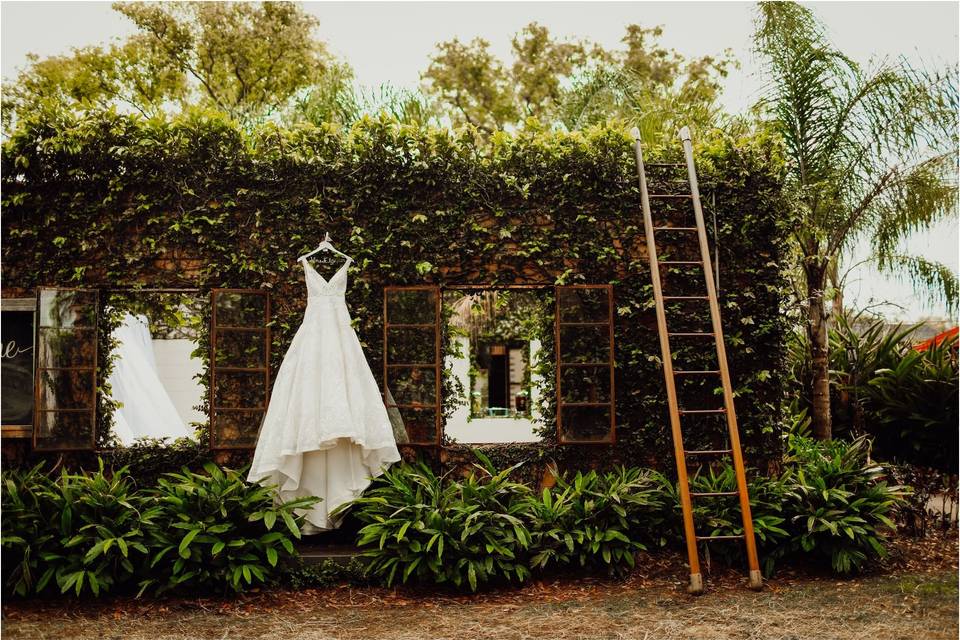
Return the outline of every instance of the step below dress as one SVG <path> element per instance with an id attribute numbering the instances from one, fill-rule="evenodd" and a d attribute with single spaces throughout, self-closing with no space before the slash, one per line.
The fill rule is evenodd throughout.
<path id="1" fill-rule="evenodd" d="M 279 369 L 261 428 L 248 480 L 277 485 L 281 502 L 305 496 L 318 496 L 323 500 L 307 511 L 303 533 L 316 533 L 340 525 L 328 515 L 339 506 L 359 496 L 372 480 L 400 458 L 393 430 L 377 383 L 366 360 L 345 302 L 348 258 L 328 282 L 306 260 L 302 260 L 308 294 L 304 316 Z"/>

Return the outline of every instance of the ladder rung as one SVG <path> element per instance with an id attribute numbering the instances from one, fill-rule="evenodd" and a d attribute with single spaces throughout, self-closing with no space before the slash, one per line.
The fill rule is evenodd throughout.
<path id="1" fill-rule="evenodd" d="M 740 495 L 735 491 L 728 492 L 691 492 L 690 495 L 692 497 L 716 497 L 735 496 Z"/>
<path id="2" fill-rule="evenodd" d="M 678 409 L 678 414 L 719 414 L 727 412 L 725 408 L 719 408 L 717 409 L 698 409 L 692 410 L 682 409 Z"/>
<path id="3" fill-rule="evenodd" d="M 741 533 L 740 535 L 732 535 L 710 536 L 696 536 L 696 541 L 726 540 L 745 539 Z"/>
<path id="4" fill-rule="evenodd" d="M 648 194 L 648 198 L 655 199 L 669 199 L 673 198 L 682 199 L 690 199 L 692 196 L 689 194 Z"/>
<path id="5" fill-rule="evenodd" d="M 695 232 L 698 230 L 697 227 L 686 227 L 666 226 L 661 227 L 654 227 L 653 230 L 656 231 L 672 231 Z"/>
<path id="6" fill-rule="evenodd" d="M 683 163 L 645 163 L 644 166 L 652 168 L 673 167 L 683 167 L 687 166 Z"/>
<path id="7" fill-rule="evenodd" d="M 716 335 L 712 332 L 668 332 L 668 336 L 713 336 Z"/>
<path id="8" fill-rule="evenodd" d="M 706 456 L 711 455 L 720 455 L 731 454 L 733 450 L 731 449 L 721 449 L 719 450 L 689 450 L 685 451 L 685 455 L 692 456 L 697 456 L 702 455 Z"/>
<path id="9" fill-rule="evenodd" d="M 701 265 L 704 263 L 701 261 L 658 261 L 658 264 L 665 265 Z"/>
<path id="10" fill-rule="evenodd" d="M 720 370 L 673 370 L 674 375 L 707 375 L 714 374 L 712 375 L 720 374 Z"/>
<path id="11" fill-rule="evenodd" d="M 702 300 L 709 299 L 709 296 L 662 296 L 663 300 Z"/>

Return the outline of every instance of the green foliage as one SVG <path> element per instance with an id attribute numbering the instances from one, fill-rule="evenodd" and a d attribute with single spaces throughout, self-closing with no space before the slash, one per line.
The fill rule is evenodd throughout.
<path id="1" fill-rule="evenodd" d="M 910 67 L 904 60 L 881 60 L 863 68 L 834 46 L 811 9 L 794 2 L 760 2 L 755 43 L 771 80 L 760 109 L 782 138 L 787 154 L 786 200 L 797 222 L 791 234 L 795 294 L 799 305 L 805 308 L 811 371 L 813 431 L 818 438 L 831 438 L 827 327 L 830 286 L 843 289 L 841 261 L 858 240 L 869 240 L 874 261 L 879 270 L 907 277 L 922 294 L 955 309 L 959 301 L 957 277 L 947 266 L 900 254 L 899 248 L 916 230 L 929 228 L 938 221 L 957 217 L 956 163 L 958 132 L 956 116 L 958 101 L 956 68 L 933 72 Z"/>
<path id="2" fill-rule="evenodd" d="M 268 581 L 281 560 L 295 555 L 292 538 L 299 539 L 302 516 L 297 516 L 295 510 L 309 507 L 317 502 L 318 498 L 306 497 L 275 505 L 273 488 L 246 482 L 242 473 L 208 463 L 204 465 L 205 475 L 184 469 L 181 473 L 170 473 L 161 478 L 152 493 L 158 505 L 157 519 L 164 522 L 165 526 L 151 529 L 149 542 L 151 555 L 149 576 L 140 582 L 141 590 L 152 589 L 162 592 L 171 589 L 229 588 L 237 592 Z"/>
<path id="3" fill-rule="evenodd" d="M 363 554 L 371 559 L 366 573 L 388 584 L 414 578 L 474 589 L 495 577 L 525 579 L 530 573 L 555 567 L 584 566 L 622 572 L 634 566 L 636 552 L 669 544 L 679 548 L 684 544 L 678 487 L 660 474 L 638 467 L 558 476 L 556 485 L 537 494 L 507 479 L 514 467 L 498 473 L 484 456 L 481 478 L 472 472 L 464 482 L 436 475 L 424 464 L 396 466 L 349 508 L 364 525 L 358 536 L 358 545 L 369 547 Z M 827 561 L 836 574 L 850 574 L 886 554 L 886 542 L 895 529 L 892 518 L 909 490 L 887 484 L 883 468 L 868 460 L 869 440 L 822 442 L 794 434 L 782 474 L 773 478 L 752 474 L 749 487 L 754 532 L 765 573 L 771 575 L 779 561 Z M 700 536 L 718 537 L 744 534 L 738 498 L 722 496 L 697 499 L 694 504 L 695 529 Z M 719 463 L 699 469 L 690 476 L 690 491 L 712 493 L 735 491 L 736 481 L 732 465 Z M 708 545 L 710 556 L 731 564 L 745 562 L 743 541 L 716 540 Z M 476 582 L 461 575 L 462 567 L 477 566 Z M 470 545 L 481 538 L 480 549 Z"/>
<path id="4" fill-rule="evenodd" d="M 615 454 L 598 447 L 553 448 L 562 468 L 567 456 L 581 468 L 669 460 L 669 433 L 662 428 L 666 405 L 658 349 L 631 140 L 625 131 L 600 127 L 570 134 L 529 129 L 481 143 L 473 135 L 399 124 L 389 119 L 365 119 L 348 131 L 304 125 L 286 129 L 266 125 L 247 132 L 223 116 L 201 112 L 170 120 L 147 120 L 100 112 L 83 118 L 38 116 L 26 119 L 4 144 L 2 162 L 4 286 L 27 289 L 53 284 L 109 289 L 133 284 L 149 287 L 252 287 L 271 291 L 271 365 L 275 373 L 302 317 L 305 298 L 298 258 L 329 231 L 338 247 L 354 258 L 347 300 L 372 370 L 382 371 L 383 286 L 434 283 L 454 290 L 458 284 L 614 284 L 617 435 Z M 722 308 L 747 455 L 778 457 L 783 343 L 789 319 L 779 312 L 784 301 L 783 252 L 790 221 L 780 214 L 780 157 L 775 139 L 765 136 L 704 138 L 696 151 L 708 219 L 716 215 Z M 199 337 L 199 349 L 209 348 L 206 318 Z M 651 177 L 651 190 L 667 188 L 666 177 Z M 432 269 L 422 274 L 416 266 L 426 260 Z M 554 403 L 554 394 L 544 392 L 544 403 Z M 555 410 L 541 406 L 549 421 Z"/>
<path id="5" fill-rule="evenodd" d="M 106 47 L 94 46 L 74 50 L 69 54 L 40 59 L 34 55 L 11 87 L 5 87 L 4 124 L 44 109 L 61 107 L 81 111 L 93 108 L 116 107 L 133 110 L 147 117 L 160 115 L 172 105 L 185 110 L 196 106 L 212 108 L 247 122 L 267 115 L 286 104 L 295 93 L 318 82 L 325 83 L 327 72 L 342 76 L 346 68 L 331 61 L 325 46 L 311 35 L 317 21 L 292 2 L 271 2 L 260 5 L 241 2 L 207 3 L 154 3 L 116 2 L 113 8 L 133 22 L 136 30 L 129 38 Z"/>
<path id="6" fill-rule="evenodd" d="M 4 478 L 3 543 L 5 552 L 11 552 L 15 568 L 4 584 L 18 595 L 41 592 L 54 583 L 62 593 L 99 595 L 132 580 L 139 564 L 148 552 L 146 545 L 146 531 L 153 526 L 157 512 L 143 497 L 135 492 L 125 469 L 107 475 L 101 462 L 98 472 L 87 474 L 71 474 L 64 471 L 55 479 L 46 478 L 39 466 L 25 473 L 14 473 Z"/>
<path id="7" fill-rule="evenodd" d="M 832 418 L 835 435 L 851 439 L 867 433 L 873 437 L 875 454 L 885 460 L 928 465 L 944 471 L 957 471 L 958 390 L 960 382 L 955 339 L 945 340 L 922 352 L 914 349 L 916 327 L 890 326 L 880 318 L 871 318 L 862 313 L 852 317 L 837 317 L 829 333 L 832 409 Z M 809 408 L 810 359 L 803 336 L 795 336 L 790 345 L 791 390 L 799 398 L 798 409 Z"/>
<path id="8" fill-rule="evenodd" d="M 636 552 L 647 549 L 642 540 L 651 541 L 655 544 L 665 544 L 665 539 L 660 530 L 663 524 L 660 475 L 642 469 L 621 467 L 615 470 L 601 473 L 592 470 L 585 474 L 578 472 L 574 477 L 560 476 L 554 487 L 544 489 L 541 495 L 528 497 L 526 510 L 532 536 L 531 569 L 547 568 L 550 564 L 567 565 L 575 562 L 582 566 L 606 566 L 615 570 L 634 566 Z"/>
<path id="9" fill-rule="evenodd" d="M 788 466 L 781 480 L 786 486 L 784 511 L 788 517 L 791 534 L 790 551 L 798 551 L 828 559 L 835 573 L 846 574 L 860 570 L 870 558 L 886 556 L 885 540 L 895 527 L 892 517 L 896 508 L 903 502 L 904 487 L 886 484 L 884 468 L 869 459 L 870 441 L 862 437 L 849 443 L 843 442 L 819 443 L 798 437 L 787 460 Z"/>
<path id="10" fill-rule="evenodd" d="M 40 465 L 26 471 L 5 471 L 2 480 L 2 525 L 3 585 L 5 592 L 25 596 L 57 590 L 79 596 L 100 594 L 140 584 L 140 591 L 240 590 L 274 579 L 286 560 L 296 555 L 291 539 L 300 537 L 297 509 L 314 504 L 317 498 L 305 498 L 276 506 L 271 488 L 246 483 L 241 473 L 207 463 L 205 475 L 186 471 L 165 476 L 153 488 L 135 489 L 127 468 L 106 472 L 101 458 L 97 473 L 63 473 L 51 478 Z"/>
<path id="11" fill-rule="evenodd" d="M 957 340 L 953 338 L 932 346 L 925 351 L 907 350 L 894 366 L 876 370 L 866 391 L 867 408 L 876 421 L 870 429 L 883 453 L 891 458 L 920 463 L 955 472 L 957 468 L 958 426 L 960 422 L 958 411 L 958 362 L 956 350 Z"/>
<path id="12" fill-rule="evenodd" d="M 433 473 L 426 464 L 404 464 L 387 471 L 365 495 L 352 503 L 355 516 L 365 525 L 359 532 L 358 545 L 374 547 L 362 552 L 370 560 L 366 571 L 389 585 L 397 581 L 407 582 L 411 578 L 449 584 L 474 591 L 481 585 L 497 578 L 522 581 L 529 575 L 529 570 L 519 554 L 530 545 L 530 535 L 522 514 L 529 488 L 508 479 L 512 467 L 497 473 L 490 464 L 478 465 L 464 480 L 450 481 Z"/>
<path id="13" fill-rule="evenodd" d="M 53 575 L 46 575 L 46 582 L 38 587 L 38 582 L 46 569 L 42 569 L 41 553 L 58 542 L 54 530 L 48 527 L 54 508 L 49 498 L 52 494 L 53 483 L 43 471 L 42 463 L 30 469 L 6 471 L 3 475 L 2 488 L 2 533 L 0 537 L 2 548 L 2 560 L 0 564 L 4 589 L 22 596 L 42 591 Z"/>
<path id="14" fill-rule="evenodd" d="M 455 38 L 439 44 L 424 75 L 425 89 L 455 125 L 469 124 L 487 133 L 518 126 L 538 126 L 529 117 L 545 123 L 559 122 L 571 131 L 619 119 L 642 126 L 647 144 L 659 140 L 684 124 L 712 124 L 718 112 L 714 104 L 720 89 L 719 82 L 733 62 L 728 57 L 718 58 L 707 56 L 689 61 L 661 45 L 662 27 L 646 28 L 633 24 L 627 26 L 622 49 L 609 50 L 588 41 L 563 41 L 553 38 L 546 27 L 531 22 L 512 38 L 512 63 L 506 64 L 491 53 L 489 42 L 478 37 L 466 44 Z"/>
<path id="15" fill-rule="evenodd" d="M 782 505 L 787 488 L 782 479 L 751 474 L 748 485 L 753 526 L 759 555 L 763 564 L 764 572 L 768 575 L 773 572 L 777 559 L 783 555 L 783 545 L 789 540 L 789 534 L 785 527 L 785 516 Z M 744 531 L 738 497 L 732 496 L 714 497 L 693 500 L 695 529 L 698 535 L 711 537 L 743 535 Z M 701 469 L 690 477 L 690 488 L 692 492 L 715 493 L 737 491 L 736 478 L 733 465 L 725 464 L 720 466 Z M 709 543 L 711 554 L 731 564 L 745 560 L 743 541 L 735 540 L 729 542 Z M 677 536 L 681 535 L 680 525 L 682 515 L 675 506 L 675 516 L 671 523 L 675 525 Z"/>

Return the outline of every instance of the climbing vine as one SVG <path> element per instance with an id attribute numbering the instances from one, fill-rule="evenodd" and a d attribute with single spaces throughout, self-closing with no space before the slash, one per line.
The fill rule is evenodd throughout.
<path id="1" fill-rule="evenodd" d="M 432 283 L 452 288 L 463 285 L 612 283 L 614 287 L 618 442 L 615 446 L 575 447 L 510 445 L 501 449 L 508 459 L 545 450 L 552 459 L 585 465 L 623 460 L 635 465 L 671 459 L 660 358 L 631 141 L 626 131 L 609 127 L 568 134 L 532 128 L 483 140 L 471 133 L 402 125 L 387 119 L 366 119 L 345 132 L 332 127 L 301 126 L 286 129 L 270 124 L 247 132 L 223 116 L 195 112 L 169 121 L 104 112 L 77 119 L 67 115 L 26 117 L 3 145 L 3 276 L 7 292 L 27 292 L 42 285 L 108 288 L 118 286 L 192 287 L 204 293 L 215 287 L 267 288 L 272 294 L 272 367 L 278 367 L 302 315 L 305 297 L 297 256 L 314 247 L 327 231 L 340 249 L 354 257 L 347 300 L 372 370 L 381 371 L 383 286 Z M 737 139 L 721 135 L 698 142 L 697 159 L 707 215 L 716 219 L 722 310 L 744 444 L 750 461 L 758 465 L 778 451 L 786 319 L 782 313 L 784 237 L 789 224 L 780 205 L 781 163 L 775 143 L 761 134 Z M 676 150 L 646 149 L 648 162 L 677 161 Z M 651 173 L 651 190 L 677 189 L 668 177 Z"/>

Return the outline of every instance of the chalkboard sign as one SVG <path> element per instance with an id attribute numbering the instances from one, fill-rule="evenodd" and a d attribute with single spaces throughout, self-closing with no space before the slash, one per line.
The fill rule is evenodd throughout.
<path id="1" fill-rule="evenodd" d="M 3 299 L 0 308 L 0 394 L 0 423 L 5 431 L 22 430 L 32 428 L 34 408 L 34 328 L 36 299 Z"/>

